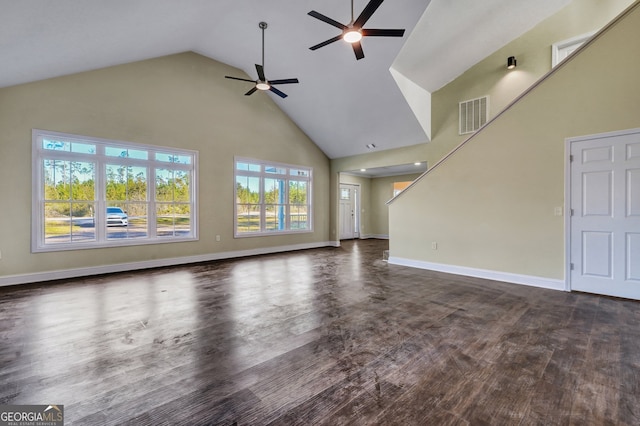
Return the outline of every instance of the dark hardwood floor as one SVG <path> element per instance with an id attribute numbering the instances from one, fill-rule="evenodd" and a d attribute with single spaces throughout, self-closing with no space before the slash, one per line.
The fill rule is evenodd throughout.
<path id="1" fill-rule="evenodd" d="M 0 404 L 64 404 L 66 424 L 81 425 L 205 425 L 346 425 L 575 425 L 640 425 L 640 304 L 633 301 L 531 288 L 390 265 L 381 260 L 386 240 L 344 241 L 342 247 L 313 250 L 9 288 L 0 288 Z"/>

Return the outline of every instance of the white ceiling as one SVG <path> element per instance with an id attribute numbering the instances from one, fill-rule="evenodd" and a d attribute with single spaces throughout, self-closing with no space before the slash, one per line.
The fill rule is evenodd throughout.
<path id="1" fill-rule="evenodd" d="M 331 159 L 369 152 L 365 145 L 373 143 L 381 150 L 427 142 L 427 138 L 388 70 L 392 67 L 428 91 L 436 90 L 483 58 L 566 4 L 571 0 L 386 0 L 366 24 L 364 28 L 406 28 L 404 38 L 369 37 L 362 40 L 365 58 L 357 62 L 350 46 L 340 41 L 312 52 L 309 47 L 337 35 L 340 30 L 307 15 L 311 9 L 346 24 L 350 18 L 350 0 L 269 0 L 60 0 L 0 0 L 0 88 L 8 86 L 187 51 L 193 51 L 241 69 L 252 79 L 256 78 L 254 64 L 261 62 L 261 32 L 257 23 L 265 20 L 269 26 L 265 34 L 265 70 L 267 79 L 299 78 L 301 84 L 278 87 L 290 96 L 283 100 L 271 93 L 257 93 L 253 96 L 270 96 Z M 239 98 L 251 87 L 249 83 L 225 80 L 223 84 L 236 85 Z M 354 0 L 356 17 L 369 0 Z M 242 101 L 251 102 L 252 96 Z"/>
<path id="2" fill-rule="evenodd" d="M 427 170 L 427 166 L 426 162 L 422 162 L 418 163 L 414 163 L 394 165 L 385 166 L 365 169 L 361 169 L 343 172 L 344 173 L 350 175 L 368 178 L 374 178 L 394 176 L 407 175 L 411 174 L 422 173 Z"/>
<path id="3" fill-rule="evenodd" d="M 433 0 L 399 54 L 393 64 L 393 68 L 429 92 L 436 91 L 466 71 L 470 67 L 532 28 L 544 19 L 552 15 L 571 2 L 572 0 Z"/>

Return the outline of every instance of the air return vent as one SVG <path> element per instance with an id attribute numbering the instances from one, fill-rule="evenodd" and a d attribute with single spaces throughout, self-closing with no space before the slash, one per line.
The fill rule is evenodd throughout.
<path id="1" fill-rule="evenodd" d="M 489 96 L 469 100 L 459 103 L 459 134 L 466 134 L 475 132 L 486 123 L 488 119 Z"/>

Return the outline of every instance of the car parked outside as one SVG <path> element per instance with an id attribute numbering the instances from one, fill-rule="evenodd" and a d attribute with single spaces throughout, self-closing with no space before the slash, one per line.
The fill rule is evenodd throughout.
<path id="1" fill-rule="evenodd" d="M 107 226 L 128 226 L 128 217 L 121 207 L 107 207 Z"/>

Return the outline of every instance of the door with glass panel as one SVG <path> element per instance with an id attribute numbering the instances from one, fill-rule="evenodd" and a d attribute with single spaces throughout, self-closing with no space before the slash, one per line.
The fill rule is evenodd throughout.
<path id="1" fill-rule="evenodd" d="M 350 239 L 359 238 L 359 221 L 358 208 L 359 186 L 357 185 L 345 184 L 340 184 L 340 206 L 339 210 L 340 220 L 340 230 L 339 239 Z"/>

